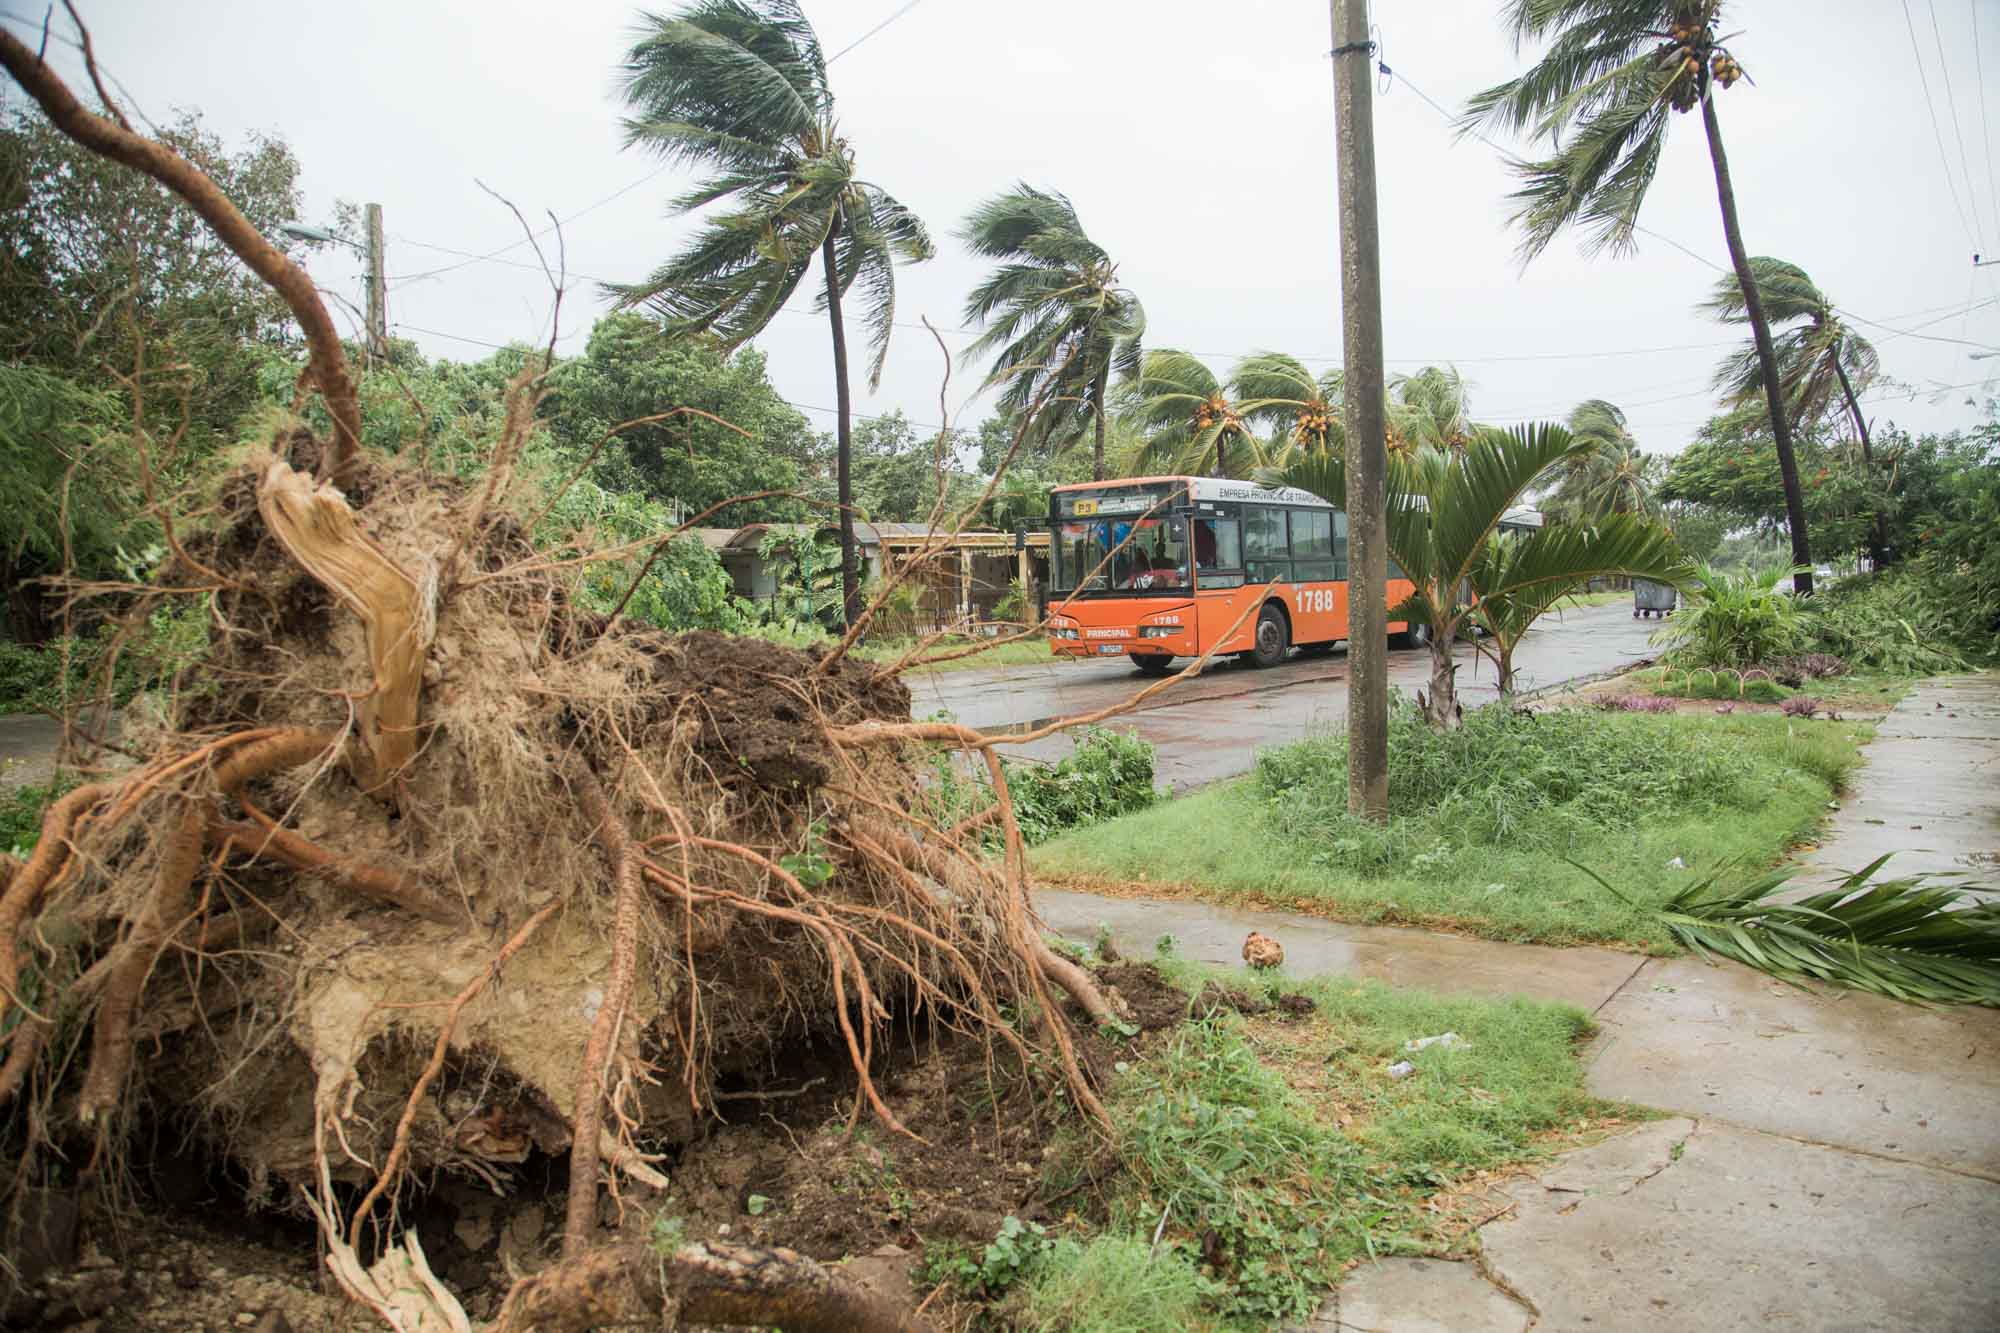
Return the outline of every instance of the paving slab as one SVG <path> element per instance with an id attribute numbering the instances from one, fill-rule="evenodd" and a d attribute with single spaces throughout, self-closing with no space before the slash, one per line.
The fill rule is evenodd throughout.
<path id="1" fill-rule="evenodd" d="M 1305 915 L 1234 908 L 1199 901 L 1109 897 L 1046 889 L 1036 892 L 1036 905 L 1051 930 L 1089 944 L 1105 926 L 1119 949 L 1134 957 L 1150 957 L 1162 936 L 1172 935 L 1179 955 L 1205 963 L 1241 967 L 1243 939 L 1253 929 L 1275 936 L 1286 950 L 1285 971 L 1293 975 L 1350 975 L 1443 992 L 1495 996 L 1524 995 L 1571 1004 L 1590 1012 L 1605 1002 L 1642 963 L 1637 955 L 1596 948 L 1558 948 L 1504 943 L 1402 928 L 1341 925 Z"/>
<path id="2" fill-rule="evenodd" d="M 1705 1117 L 1716 1117 L 1765 1131 L 2000 1178 L 2000 1011 L 1969 1006 L 1922 1008 L 1843 988 L 1795 988 L 1746 967 L 1681 958 L 1649 960 L 1597 1015 L 1601 1030 L 1588 1071 L 1589 1088 L 1598 1095 Z"/>
<path id="3" fill-rule="evenodd" d="M 1807 871 L 1799 882 L 1818 887 L 1846 872 L 1861 869 L 1881 855 L 1892 855 L 1884 874 L 1971 874 L 2000 891 L 2000 674 L 1986 673 L 1920 682 L 1878 726 L 1876 739 L 1864 749 L 1864 761 L 1817 847 L 1802 859 Z"/>
<path id="4" fill-rule="evenodd" d="M 1482 1265 L 1491 1279 L 1535 1309 L 1538 1330 L 1607 1330 L 1647 1328 L 1850 1330 L 1970 1330 L 2000 1328 L 2000 1266 L 1993 1262 L 1992 1238 L 2000 1224 L 2000 1186 L 1950 1172 L 1803 1143 L 1709 1120 L 1660 1123 L 1564 1157 L 1549 1176 L 1512 1186 L 1515 1211 L 1480 1231 Z"/>
<path id="5" fill-rule="evenodd" d="M 1527 1308 L 1492 1284 L 1473 1263 L 1420 1259 L 1386 1259 L 1356 1269 L 1307 1327 L 1309 1333 L 1523 1333 L 1532 1326 L 1533 1316 Z"/>

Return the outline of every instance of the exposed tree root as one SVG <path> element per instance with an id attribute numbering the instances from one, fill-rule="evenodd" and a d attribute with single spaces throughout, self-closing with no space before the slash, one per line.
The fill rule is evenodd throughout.
<path id="1" fill-rule="evenodd" d="M 606 1070 L 629 1004 L 638 950 L 641 888 L 638 851 L 622 818 L 614 811 L 595 775 L 580 770 L 573 779 L 583 808 L 595 826 L 595 836 L 611 869 L 615 889 L 611 973 L 585 1049 L 576 1095 L 563 1249 L 564 1259 L 576 1259 L 588 1248 L 595 1231 Z"/>
<path id="2" fill-rule="evenodd" d="M 515 1286 L 494 1325 L 494 1333 L 572 1333 L 619 1325 L 659 1325 L 666 1311 L 685 1324 L 778 1327 L 789 1333 L 926 1333 L 930 1326 L 906 1307 L 889 1302 L 793 1250 L 713 1243 L 682 1248 L 664 1258 L 641 1245 L 600 1249 L 565 1261 Z"/>
<path id="3" fill-rule="evenodd" d="M 198 803 L 184 800 L 181 816 L 160 847 L 156 887 L 113 957 L 109 980 L 98 1008 L 90 1063 L 78 1100 L 78 1118 L 86 1125 L 94 1124 L 117 1108 L 132 1061 L 131 1025 L 143 985 L 170 934 L 190 912 L 193 880 L 203 861 L 206 814 Z"/>

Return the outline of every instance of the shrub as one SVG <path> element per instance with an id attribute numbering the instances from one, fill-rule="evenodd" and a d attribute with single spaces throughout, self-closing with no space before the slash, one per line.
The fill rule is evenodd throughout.
<path id="1" fill-rule="evenodd" d="M 102 685 L 101 670 L 118 632 L 108 624 L 88 634 L 56 639 L 35 648 L 10 642 L 0 643 L 0 714 L 23 712 L 63 713 L 76 706 L 94 703 Z M 111 683 L 112 703 L 121 706 L 141 691 L 165 681 L 198 658 L 206 646 L 206 603 L 198 600 L 177 608 L 156 610 L 142 631 L 127 637 L 116 662 Z"/>
<path id="2" fill-rule="evenodd" d="M 1676 667 L 1741 668 L 1784 657 L 1806 648 L 1808 641 L 1805 614 L 1797 601 L 1777 585 L 1790 571 L 1781 567 L 1762 574 L 1728 575 L 1705 565 L 1699 569 L 1685 606 L 1655 638 L 1668 647 L 1667 659 Z"/>
<path id="3" fill-rule="evenodd" d="M 1150 806 L 1161 797 L 1153 785 L 1155 758 L 1153 746 L 1136 736 L 1108 730 L 1090 729 L 1083 733 L 1071 755 L 1052 766 L 1010 764 L 1007 769 L 1009 789 L 1022 835 L 1030 843 L 1041 842 L 1069 829 L 1105 820 Z"/>
<path id="4" fill-rule="evenodd" d="M 1345 735 L 1338 732 L 1262 752 L 1254 774 L 1271 824 L 1283 836 L 1320 847 L 1316 861 L 1374 872 L 1405 861 L 1416 869 L 1441 863 L 1461 848 L 1479 845 L 1562 849 L 1603 829 L 1628 827 L 1641 816 L 1691 813 L 1725 807 L 1753 808 L 1766 798 L 1754 759 L 1735 747 L 1703 743 L 1700 720 L 1575 710 L 1533 714 L 1494 704 L 1469 712 L 1459 730 L 1437 733 L 1400 697 L 1392 702 L 1389 736 L 1390 815 L 1386 826 L 1356 819 L 1347 812 Z"/>
<path id="5" fill-rule="evenodd" d="M 42 819 L 49 805 L 77 784 L 75 780 L 59 780 L 51 786 L 22 785 L 0 788 L 0 852 L 24 857 L 38 841 Z"/>

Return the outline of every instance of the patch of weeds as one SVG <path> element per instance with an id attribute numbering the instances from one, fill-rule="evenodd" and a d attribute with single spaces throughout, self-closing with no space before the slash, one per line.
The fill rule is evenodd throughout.
<path id="1" fill-rule="evenodd" d="M 686 1243 L 687 1233 L 685 1220 L 675 1213 L 663 1211 L 653 1217 L 649 1231 L 649 1242 L 654 1252 L 663 1256 L 670 1255 L 681 1248 Z"/>
<path id="2" fill-rule="evenodd" d="M 1337 1278 L 1342 1250 L 1334 1242 L 1343 1228 L 1366 1227 L 1367 1195 L 1354 1148 L 1338 1131 L 1320 1123 L 1257 1058 L 1234 1019 L 1218 1016 L 1186 1024 L 1172 1035 L 1157 1057 L 1131 1075 L 1119 1094 L 1120 1154 L 1132 1178 L 1132 1190 L 1120 1203 L 1132 1230 L 1165 1215 L 1176 1228 L 1201 1240 L 1205 1258 L 1229 1284 L 1222 1311 L 1228 1316 L 1272 1322 L 1306 1314 Z"/>
<path id="3" fill-rule="evenodd" d="M 1192 1256 L 1183 1247 L 1163 1246 L 1156 1251 L 1147 1240 L 1134 1236 L 1100 1235 L 1085 1243 L 1067 1239 L 1057 1242 L 1036 1267 L 1021 1300 L 1019 1326 L 1034 1333 L 1156 1333 L 1161 1330 L 1205 1330 L 1219 1326 L 1205 1306 L 1222 1294 L 1221 1285 L 1201 1275 Z"/>

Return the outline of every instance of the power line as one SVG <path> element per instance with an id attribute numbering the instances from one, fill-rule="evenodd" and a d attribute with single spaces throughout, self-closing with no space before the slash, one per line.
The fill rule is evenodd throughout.
<path id="1" fill-rule="evenodd" d="M 1935 7 L 1936 0 L 1927 0 L 1942 77 L 1953 122 L 1963 175 L 1967 189 L 1967 197 L 1978 233 L 1983 239 L 1985 221 L 1980 212 L 1973 177 L 1971 173 L 1954 92 L 1951 81 Z"/>
<path id="2" fill-rule="evenodd" d="M 1901 0 L 1914 59 L 1917 65 L 1926 108 L 1933 126 L 1935 141 L 1948 190 L 1967 236 L 1975 251 L 1981 247 L 1967 218 L 1964 206 L 1959 200 L 1956 184 L 1952 177 L 1939 123 L 1909 10 L 1908 0 Z"/>
<path id="3" fill-rule="evenodd" d="M 1992 149 L 1991 120 L 1984 83 L 1984 59 L 1979 40 L 1977 17 L 1980 0 L 1968 0 L 1971 17 L 1972 45 L 1976 71 L 1981 124 L 1988 177 L 1989 204 L 1993 208 L 1996 221 L 2000 221 L 2000 194 L 1995 193 L 2000 189 L 2000 175 L 1994 171 Z"/>

